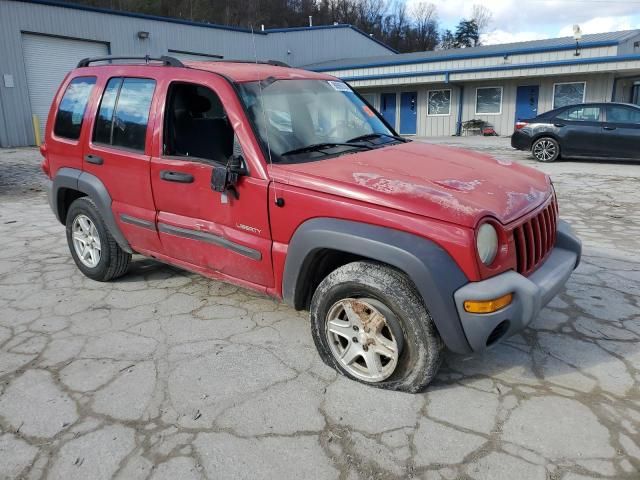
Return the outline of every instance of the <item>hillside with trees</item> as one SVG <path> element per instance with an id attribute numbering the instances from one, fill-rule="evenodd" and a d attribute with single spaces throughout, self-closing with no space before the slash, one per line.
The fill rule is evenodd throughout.
<path id="1" fill-rule="evenodd" d="M 410 7 L 400 0 L 75 0 L 67 3 L 74 3 L 103 8 L 183 19 L 192 21 L 259 29 L 263 25 L 267 28 L 293 27 L 308 26 L 310 15 L 315 26 L 337 23 L 353 25 L 400 52 L 426 51 L 441 48 L 462 48 L 480 45 L 480 35 L 491 23 L 491 12 L 483 5 L 475 5 L 471 18 L 462 19 L 454 31 L 441 29 L 436 5 L 426 2 L 415 3 Z"/>

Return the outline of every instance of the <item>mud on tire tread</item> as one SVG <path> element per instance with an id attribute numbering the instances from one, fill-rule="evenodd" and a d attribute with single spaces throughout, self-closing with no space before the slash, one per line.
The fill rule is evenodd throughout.
<path id="1" fill-rule="evenodd" d="M 423 390 L 434 378 L 440 365 L 444 346 L 433 321 L 414 285 L 405 274 L 389 266 L 379 263 L 359 261 L 342 266 L 331 273 L 320 283 L 313 296 L 310 308 L 311 326 L 314 342 L 323 361 L 329 366 L 352 379 L 375 387 L 414 393 Z M 377 383 L 363 382 L 349 374 L 332 355 L 325 332 L 325 320 L 328 311 L 334 303 L 343 298 L 363 296 L 376 299 L 384 303 L 396 316 L 402 327 L 404 338 L 404 346 L 396 369 L 387 380 Z"/>
<path id="2" fill-rule="evenodd" d="M 66 216 L 66 229 L 67 241 L 73 258 L 77 266 L 83 274 L 92 279 L 97 281 L 106 282 L 118 278 L 126 273 L 131 259 L 131 254 L 122 250 L 108 230 L 104 221 L 95 203 L 87 196 L 76 199 L 71 205 Z M 73 220 L 80 212 L 91 218 L 97 229 L 99 234 L 102 247 L 100 261 L 95 268 L 90 268 L 82 264 L 78 258 L 73 246 L 72 237 L 72 228 Z"/>

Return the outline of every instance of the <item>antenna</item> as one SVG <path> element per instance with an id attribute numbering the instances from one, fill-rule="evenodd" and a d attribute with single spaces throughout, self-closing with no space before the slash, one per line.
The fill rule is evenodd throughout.
<path id="1" fill-rule="evenodd" d="M 267 119 L 266 110 L 263 95 L 262 81 L 260 79 L 258 82 L 260 98 L 260 102 L 263 116 L 263 122 L 265 126 L 265 134 L 267 147 L 269 167 L 273 167 L 272 155 L 270 146 L 269 133 L 269 126 Z M 251 25 L 251 32 L 254 54 L 255 63 L 259 64 L 256 47 L 255 40 L 253 25 Z M 272 179 L 273 183 L 274 197 L 274 203 L 279 206 L 283 206 L 282 199 L 278 199 L 276 188 L 276 182 Z"/>

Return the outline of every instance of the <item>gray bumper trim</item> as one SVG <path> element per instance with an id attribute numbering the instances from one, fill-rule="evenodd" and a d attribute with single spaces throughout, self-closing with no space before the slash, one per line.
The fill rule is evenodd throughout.
<path id="1" fill-rule="evenodd" d="M 466 337 L 474 352 L 487 348 L 487 340 L 496 327 L 506 321 L 508 326 L 500 338 L 505 338 L 514 334 L 526 327 L 563 287 L 573 271 L 579 263 L 581 254 L 581 243 L 566 222 L 558 221 L 558 239 L 552 253 L 542 265 L 527 278 L 513 271 L 509 271 L 486 280 L 467 284 L 454 293 L 455 302 Z M 463 305 L 465 300 L 488 300 L 500 297 L 510 293 L 514 295 L 512 303 L 503 309 L 490 314 L 474 314 L 466 312 Z"/>

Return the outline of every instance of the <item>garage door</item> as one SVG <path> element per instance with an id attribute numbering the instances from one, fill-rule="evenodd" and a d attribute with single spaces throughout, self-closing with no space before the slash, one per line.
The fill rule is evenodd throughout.
<path id="1" fill-rule="evenodd" d="M 50 106 L 56 91 L 66 74 L 76 66 L 79 60 L 88 57 L 94 57 L 108 55 L 108 45 L 104 43 L 66 39 L 42 35 L 28 34 L 22 34 L 23 52 L 32 113 L 38 116 L 41 128 L 41 138 L 44 138 L 43 133 Z"/>

